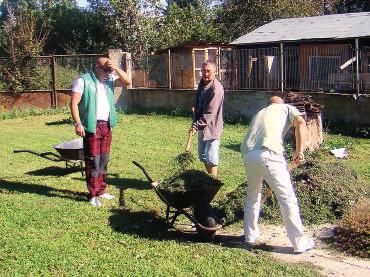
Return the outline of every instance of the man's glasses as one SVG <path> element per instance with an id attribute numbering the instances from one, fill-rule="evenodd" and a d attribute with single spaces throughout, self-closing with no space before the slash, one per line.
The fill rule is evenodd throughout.
<path id="1" fill-rule="evenodd" d="M 98 66 L 106 73 L 112 73 L 112 69 L 103 67 L 102 66 Z"/>

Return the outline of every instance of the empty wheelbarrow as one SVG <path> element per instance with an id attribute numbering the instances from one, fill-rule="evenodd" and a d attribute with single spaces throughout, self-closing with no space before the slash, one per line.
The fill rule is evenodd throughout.
<path id="1" fill-rule="evenodd" d="M 84 159 L 83 142 L 82 138 L 79 138 L 68 141 L 52 146 L 59 154 L 54 153 L 49 151 L 40 153 L 30 150 L 14 150 L 13 153 L 30 153 L 54 162 L 65 162 L 66 168 L 73 168 L 77 167 L 81 169 L 82 175 L 84 171 L 83 163 Z"/>
<path id="2" fill-rule="evenodd" d="M 222 226 L 217 224 L 217 218 L 211 205 L 209 204 L 213 199 L 222 185 L 209 187 L 209 189 L 200 191 L 196 190 L 182 191 L 169 191 L 161 188 L 160 182 L 153 180 L 142 165 L 135 161 L 132 162 L 139 167 L 147 178 L 157 195 L 166 205 L 166 222 L 167 228 L 172 228 L 178 216 L 183 215 L 191 221 L 195 226 L 199 236 L 203 239 L 209 241 L 215 237 L 216 231 L 220 229 Z M 186 211 L 185 208 L 193 208 L 193 215 Z"/>

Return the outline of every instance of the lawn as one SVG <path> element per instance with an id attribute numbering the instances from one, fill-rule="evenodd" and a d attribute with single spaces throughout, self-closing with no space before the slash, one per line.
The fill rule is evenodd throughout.
<path id="1" fill-rule="evenodd" d="M 317 272 L 311 267 L 300 265 L 288 265 L 272 260 L 266 252 L 258 251 L 253 253 L 226 243 L 200 243 L 194 234 L 186 234 L 173 230 L 166 232 L 164 226 L 164 205 L 151 189 L 144 175 L 130 161 L 135 160 L 141 163 L 155 179 L 162 179 L 173 173 L 173 158 L 184 150 L 191 118 L 152 114 L 146 115 L 131 114 L 119 116 L 119 123 L 114 130 L 108 180 L 109 192 L 117 196 L 114 201 L 104 201 L 101 209 L 92 208 L 87 201 L 86 186 L 80 172 L 65 169 L 63 163 L 52 162 L 29 154 L 14 154 L 13 149 L 28 149 L 40 152 L 50 151 L 52 145 L 75 138 L 73 125 L 65 124 L 66 114 L 55 114 L 0 120 L 1 137 L 0 156 L 0 275 L 70 275 L 113 276 L 117 275 L 134 276 L 318 276 Z M 246 129 L 244 124 L 226 125 L 222 141 L 220 177 L 225 183 L 217 197 L 221 196 L 245 181 L 244 170 L 238 148 Z M 369 143 L 367 139 L 353 139 L 336 135 L 329 135 L 327 146 L 349 146 L 351 155 L 347 163 L 358 172 L 361 178 L 370 180 Z M 195 141 L 191 150 L 196 152 Z M 199 161 L 196 168 L 203 169 Z"/>

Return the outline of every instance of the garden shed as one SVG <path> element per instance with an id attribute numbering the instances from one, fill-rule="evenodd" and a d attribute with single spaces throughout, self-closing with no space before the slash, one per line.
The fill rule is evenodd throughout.
<path id="1" fill-rule="evenodd" d="M 220 44 L 187 43 L 182 45 L 162 50 L 145 57 L 143 59 L 135 60 L 133 64 L 133 88 L 154 88 L 165 87 L 173 89 L 195 89 L 201 79 L 201 66 L 204 61 L 209 60 L 215 63 L 217 67 L 216 72 L 216 77 L 221 80 L 231 72 L 232 68 L 227 68 L 223 63 L 221 57 L 231 50 L 231 46 Z"/>
<path id="2" fill-rule="evenodd" d="M 280 19 L 264 25 L 249 33 L 240 37 L 230 44 L 238 48 L 232 53 L 237 62 L 235 70 L 235 84 L 237 89 L 281 90 L 347 92 L 370 93 L 370 12 L 363 12 L 298 18 Z"/>

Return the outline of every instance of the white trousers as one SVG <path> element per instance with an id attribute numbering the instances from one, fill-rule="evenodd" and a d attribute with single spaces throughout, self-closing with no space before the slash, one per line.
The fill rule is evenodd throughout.
<path id="1" fill-rule="evenodd" d="M 299 214 L 299 209 L 296 197 L 292 185 L 286 161 L 282 155 L 278 155 L 267 149 L 262 150 L 254 150 L 246 153 L 243 158 L 246 169 L 246 174 L 248 178 L 247 196 L 245 201 L 244 212 L 244 233 L 246 242 L 254 242 L 259 235 L 258 221 L 260 209 L 261 194 L 262 186 L 262 181 L 265 180 L 273 190 L 276 197 L 279 203 L 287 234 L 295 250 L 305 246 L 308 239 L 303 232 L 304 229 Z"/>

